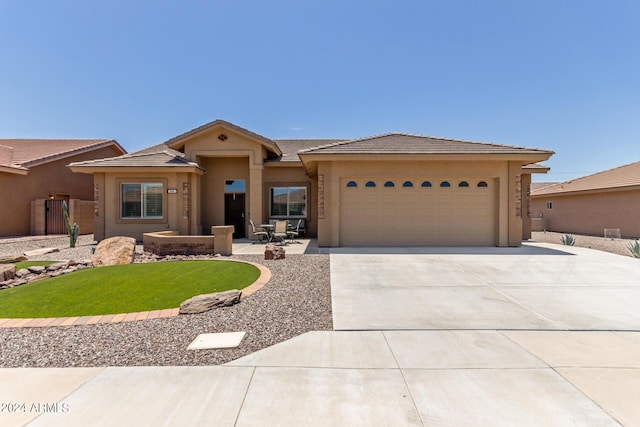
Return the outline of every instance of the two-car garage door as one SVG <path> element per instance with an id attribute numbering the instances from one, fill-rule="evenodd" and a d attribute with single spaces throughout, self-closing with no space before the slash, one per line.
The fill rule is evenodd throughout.
<path id="1" fill-rule="evenodd" d="M 384 180 L 377 178 L 355 178 L 340 180 L 340 246 L 492 246 L 496 245 L 497 203 L 496 186 L 493 179 L 443 179 L 415 178 Z"/>

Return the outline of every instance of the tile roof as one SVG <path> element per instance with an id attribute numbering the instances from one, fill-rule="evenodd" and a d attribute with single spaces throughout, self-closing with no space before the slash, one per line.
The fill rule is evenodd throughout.
<path id="1" fill-rule="evenodd" d="M 549 186 L 532 191 L 532 196 L 570 193 L 574 192 L 600 190 L 616 188 L 620 188 L 636 186 L 640 186 L 640 162 L 636 162 L 608 170 Z"/>
<path id="2" fill-rule="evenodd" d="M 282 152 L 282 156 L 273 161 L 290 162 L 300 161 L 298 155 L 298 151 L 313 148 L 318 146 L 331 144 L 344 141 L 344 139 L 274 139 L 274 140 Z"/>
<path id="3" fill-rule="evenodd" d="M 172 149 L 163 144 L 159 144 L 136 152 L 127 154 L 117 157 L 70 163 L 69 167 L 184 167 L 191 168 L 196 167 L 202 169 L 197 163 L 192 162 L 185 158 L 183 153 Z"/>
<path id="4" fill-rule="evenodd" d="M 123 153 L 127 152 L 114 140 L 108 139 L 0 139 L 0 166 L 25 170 L 30 167 L 56 160 L 62 158 L 105 147 L 110 145 L 114 145 Z"/>
<path id="5" fill-rule="evenodd" d="M 481 153 L 494 154 L 533 153 L 531 154 L 552 153 L 552 151 L 533 148 L 470 141 L 400 133 L 389 133 L 381 135 L 332 143 L 301 150 L 299 154 L 434 154 L 477 154 Z"/>
<path id="6" fill-rule="evenodd" d="M 531 185 L 531 191 L 534 191 L 539 190 L 546 187 L 557 184 L 557 182 L 532 182 Z"/>

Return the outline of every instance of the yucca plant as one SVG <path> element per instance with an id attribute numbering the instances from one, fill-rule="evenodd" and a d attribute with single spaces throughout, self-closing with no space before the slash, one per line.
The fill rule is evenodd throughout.
<path id="1" fill-rule="evenodd" d="M 640 243 L 637 239 L 634 243 L 630 243 L 628 247 L 629 250 L 634 258 L 640 258 Z"/>
<path id="2" fill-rule="evenodd" d="M 576 239 L 574 235 L 570 234 L 565 234 L 561 239 L 562 244 L 566 246 L 574 246 L 576 241 Z"/>

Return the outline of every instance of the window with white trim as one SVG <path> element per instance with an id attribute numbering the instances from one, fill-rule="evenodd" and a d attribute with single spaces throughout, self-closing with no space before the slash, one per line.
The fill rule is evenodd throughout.
<path id="1" fill-rule="evenodd" d="M 159 219 L 163 217 L 163 198 L 164 188 L 162 183 L 121 183 L 121 218 L 126 219 Z"/>
<path id="2" fill-rule="evenodd" d="M 303 186 L 294 186 L 290 187 L 270 187 L 270 217 L 281 217 L 306 218 L 307 212 L 307 188 Z"/>

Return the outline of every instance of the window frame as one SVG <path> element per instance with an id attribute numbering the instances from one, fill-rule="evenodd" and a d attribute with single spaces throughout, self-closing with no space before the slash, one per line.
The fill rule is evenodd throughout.
<path id="1" fill-rule="evenodd" d="M 167 210 L 165 192 L 166 194 L 166 183 L 161 180 L 153 180 L 153 179 L 141 181 L 135 180 L 125 180 L 120 181 L 118 184 L 119 188 L 119 202 L 117 206 L 118 212 L 118 217 L 122 222 L 139 221 L 145 222 L 150 221 L 161 221 L 165 218 Z M 140 216 L 124 216 L 125 191 L 125 186 L 139 186 L 140 190 Z M 159 193 L 161 198 L 160 205 L 161 215 L 147 215 L 148 205 L 148 198 L 146 197 L 149 192 L 145 189 L 152 186 L 161 188 Z"/>
<path id="2" fill-rule="evenodd" d="M 309 188 L 305 185 L 288 185 L 285 184 L 281 185 L 273 185 L 269 186 L 268 194 L 269 202 L 269 218 L 285 218 L 308 219 L 309 199 Z M 301 215 L 291 215 L 291 203 L 290 197 L 291 193 L 291 189 L 304 189 L 304 206 L 302 210 L 303 214 Z M 273 207 L 274 209 L 273 196 L 274 189 L 287 189 L 286 208 L 286 214 L 274 214 Z"/>

